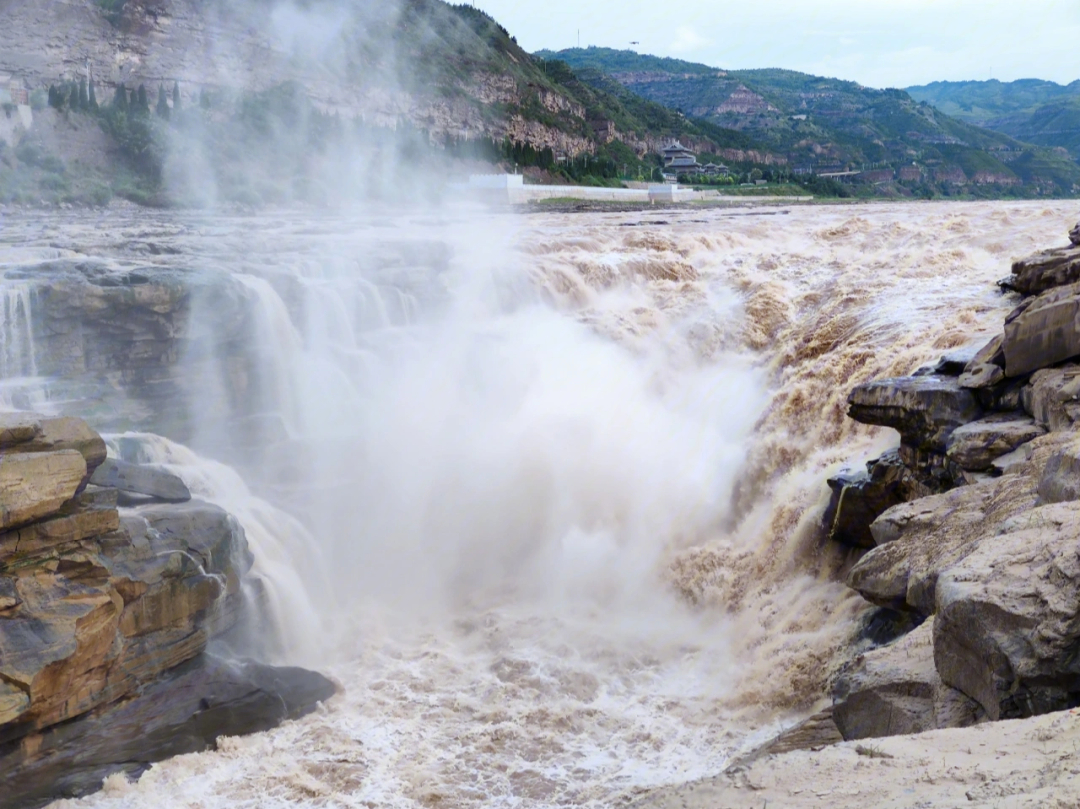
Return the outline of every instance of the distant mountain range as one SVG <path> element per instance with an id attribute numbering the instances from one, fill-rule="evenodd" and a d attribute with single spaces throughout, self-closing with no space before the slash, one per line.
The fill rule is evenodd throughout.
<path id="1" fill-rule="evenodd" d="M 1060 125 L 1064 113 L 1041 122 L 1042 139 L 1022 140 L 1021 133 L 1036 133 L 1031 121 L 1013 126 L 1018 134 L 986 128 L 983 121 L 963 120 L 904 90 L 877 90 L 849 82 L 783 70 L 725 70 L 680 60 L 643 55 L 630 51 L 594 48 L 538 52 L 539 58 L 566 62 L 583 82 L 610 89 L 613 83 L 649 100 L 748 136 L 757 151 L 764 151 L 796 173 L 839 174 L 857 172 L 874 183 L 896 183 L 944 188 L 957 186 L 1025 189 L 1026 193 L 1073 194 L 1080 192 L 1080 165 L 1068 155 L 1050 148 L 1063 145 L 1049 138 L 1049 132 Z M 1047 104 L 1066 104 L 1060 98 Z"/>
<path id="2" fill-rule="evenodd" d="M 1041 146 L 1066 148 L 1074 158 L 1080 158 L 1080 80 L 1064 85 L 1036 79 L 1026 79 L 1006 83 L 998 81 L 936 82 L 926 85 L 906 88 L 915 100 L 926 102 L 953 117 Z"/>

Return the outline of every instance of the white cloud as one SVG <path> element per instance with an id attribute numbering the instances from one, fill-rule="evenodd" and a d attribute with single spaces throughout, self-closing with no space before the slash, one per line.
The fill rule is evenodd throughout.
<path id="1" fill-rule="evenodd" d="M 676 31 L 676 37 L 670 46 L 670 51 L 674 53 L 686 53 L 700 50 L 711 43 L 694 29 L 688 26 L 680 26 Z"/>

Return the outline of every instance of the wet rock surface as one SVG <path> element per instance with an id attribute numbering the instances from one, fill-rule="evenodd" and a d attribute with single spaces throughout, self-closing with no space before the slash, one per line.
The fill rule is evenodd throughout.
<path id="1" fill-rule="evenodd" d="M 110 771 L 134 771 L 161 757 L 208 748 L 217 736 L 263 729 L 305 712 L 334 691 L 322 676 L 298 670 L 279 670 L 253 663 L 235 665 L 203 657 L 211 640 L 237 628 L 245 611 L 244 584 L 253 562 L 243 530 L 235 519 L 218 507 L 193 499 L 182 481 L 165 471 L 105 459 L 105 442 L 80 419 L 1 414 L 0 423 L 0 579 L 0 808 L 35 805 L 54 797 L 93 791 Z M 150 504 L 120 512 L 118 486 L 152 495 Z M 92 484 L 85 484 L 88 467 L 95 467 Z"/>
<path id="2" fill-rule="evenodd" d="M 97 791 L 106 777 L 119 771 L 135 777 L 153 763 L 172 756 L 214 749 L 218 737 L 248 734 L 271 728 L 283 721 L 303 716 L 334 695 L 335 685 L 317 673 L 295 668 L 276 668 L 250 661 L 228 661 L 204 654 L 174 668 L 126 702 L 94 712 L 77 722 L 56 726 L 16 742 L 0 743 L 0 783 L 4 783 L 0 806 L 6 809 L 39 807 L 58 797 L 78 797 Z M 4 689 L 0 685 L 0 712 L 4 705 Z"/>
<path id="3" fill-rule="evenodd" d="M 190 491 L 180 478 L 164 470 L 113 459 L 106 459 L 90 478 L 91 483 L 129 493 L 169 502 L 182 503 L 191 499 Z"/>

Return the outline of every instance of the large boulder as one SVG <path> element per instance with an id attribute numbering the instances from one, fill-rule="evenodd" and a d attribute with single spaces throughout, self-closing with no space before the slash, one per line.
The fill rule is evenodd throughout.
<path id="1" fill-rule="evenodd" d="M 1075 246 L 1080 246 L 1080 222 L 1078 222 L 1076 226 L 1069 232 L 1070 243 Z"/>
<path id="2" fill-rule="evenodd" d="M 849 417 L 862 423 L 891 427 L 899 431 L 903 444 L 922 450 L 944 453 L 949 437 L 956 428 L 979 418 L 983 414 L 974 394 L 961 386 L 955 377 L 929 375 L 881 380 L 858 385 L 849 396 Z"/>
<path id="3" fill-rule="evenodd" d="M 1080 355 L 1080 285 L 1076 283 L 1046 291 L 1031 302 L 1011 320 L 1006 323 L 1003 347 L 1006 362 L 1005 372 L 1008 377 L 1016 377 L 1044 368 Z"/>
<path id="4" fill-rule="evenodd" d="M 936 581 L 943 571 L 972 551 L 972 543 L 984 535 L 989 525 L 1032 507 L 1036 499 L 1035 481 L 1025 475 L 1011 475 L 974 484 L 897 506 L 882 514 L 871 527 L 871 532 L 879 546 L 867 553 L 848 573 L 847 584 L 873 603 L 893 609 L 911 611 L 923 616 L 930 616 L 935 608 Z"/>
<path id="5" fill-rule="evenodd" d="M 1013 263 L 1012 268 L 1012 276 L 1006 283 L 1008 287 L 1027 295 L 1039 294 L 1049 289 L 1074 283 L 1080 280 L 1080 246 L 1072 246 L 1045 250 Z"/>
<path id="6" fill-rule="evenodd" d="M 218 738 L 258 732 L 307 714 L 335 694 L 335 685 L 320 674 L 295 668 L 275 668 L 249 661 L 227 661 L 204 654 L 172 670 L 131 699 L 98 709 L 83 720 L 50 728 L 18 742 L 0 743 L 0 783 L 4 783 L 0 806 L 34 809 L 58 798 L 82 796 L 98 790 L 106 777 L 119 771 L 133 777 L 145 771 L 151 763 L 173 756 L 213 749 Z M 0 682 L 0 717 L 5 705 L 4 685 Z"/>
<path id="7" fill-rule="evenodd" d="M 1074 501 L 1037 507 L 1000 524 L 997 534 L 980 539 L 965 557 L 949 566 L 939 577 L 936 588 L 935 663 L 943 681 L 975 699 L 991 719 L 1031 716 L 1076 706 L 1080 694 L 1080 503 Z"/>
<path id="8" fill-rule="evenodd" d="M 55 452 L 19 453 L 0 453 L 0 530 L 12 528 L 55 513 L 67 502 L 73 498 L 83 483 L 87 470 L 85 458 L 76 450 L 68 449 Z"/>
<path id="9" fill-rule="evenodd" d="M 1022 414 L 995 414 L 957 428 L 950 437 L 945 455 L 965 470 L 982 471 L 990 469 L 994 460 L 1013 451 L 1018 447 L 1045 433 L 1045 429 L 1036 424 L 1033 419 Z"/>
<path id="10" fill-rule="evenodd" d="M 860 655 L 845 667 L 834 683 L 832 717 L 845 741 L 918 733 L 934 729 L 971 726 L 985 716 L 977 703 L 959 691 L 944 684 L 938 674 L 934 662 L 933 627 L 935 619 L 931 619 L 893 643 Z"/>

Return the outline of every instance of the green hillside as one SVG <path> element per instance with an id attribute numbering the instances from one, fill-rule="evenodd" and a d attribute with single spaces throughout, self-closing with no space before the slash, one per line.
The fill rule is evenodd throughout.
<path id="1" fill-rule="evenodd" d="M 984 125 L 995 119 L 1021 114 L 1029 115 L 1039 108 L 1048 103 L 1072 97 L 1080 97 L 1080 80 L 1066 85 L 1038 79 L 1024 79 L 1011 82 L 1002 82 L 997 80 L 950 82 L 944 81 L 906 88 L 908 93 L 918 101 L 929 103 L 948 115 L 976 124 Z"/>
<path id="2" fill-rule="evenodd" d="M 927 102 L 948 114 L 1026 142 L 1049 148 L 1064 148 L 1075 158 L 1080 159 L 1080 80 L 1064 85 L 1036 79 L 1027 79 L 1005 83 L 995 80 L 979 82 L 937 82 L 923 86 L 908 88 L 908 92 L 918 100 Z"/>
<path id="3" fill-rule="evenodd" d="M 1073 195 L 1080 192 L 1080 165 L 1065 155 L 1036 146 L 1058 146 L 1035 139 L 1035 146 L 1006 133 L 992 131 L 948 115 L 902 90 L 869 88 L 850 82 L 783 70 L 723 70 L 692 63 L 603 48 L 590 48 L 538 53 L 540 57 L 562 59 L 584 78 L 600 74 L 642 97 L 746 135 L 786 161 L 792 172 L 824 174 L 867 170 L 879 174 L 892 168 L 899 188 L 904 188 L 899 169 L 905 168 L 910 185 L 919 187 L 920 192 L 943 190 L 942 184 L 973 186 L 998 186 L 1001 193 Z M 1067 110 L 1046 117 L 1046 131 L 1069 125 Z"/>

